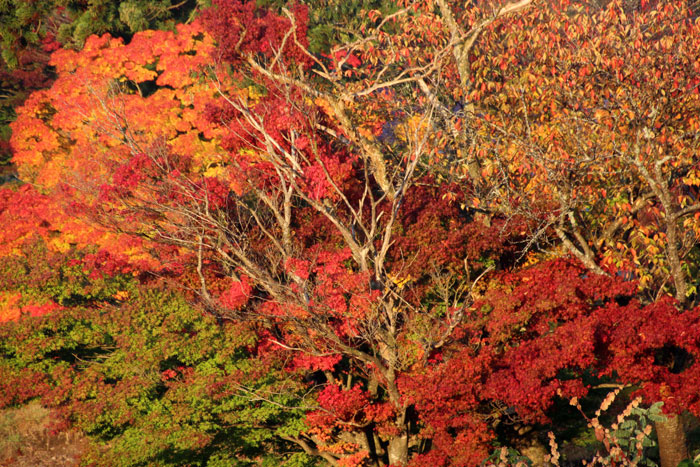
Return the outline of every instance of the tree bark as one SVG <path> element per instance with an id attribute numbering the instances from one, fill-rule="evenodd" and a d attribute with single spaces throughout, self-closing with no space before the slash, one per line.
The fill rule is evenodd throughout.
<path id="1" fill-rule="evenodd" d="M 688 457 L 686 437 L 681 417 L 678 415 L 668 415 L 667 421 L 661 422 L 656 422 L 655 426 L 657 434 L 659 450 L 661 461 L 661 467 L 677 467 L 680 462 Z"/>
<path id="2" fill-rule="evenodd" d="M 396 466 L 406 465 L 408 461 L 408 434 L 404 434 L 400 436 L 397 436 L 391 439 L 387 448 L 388 454 L 389 465 Z"/>

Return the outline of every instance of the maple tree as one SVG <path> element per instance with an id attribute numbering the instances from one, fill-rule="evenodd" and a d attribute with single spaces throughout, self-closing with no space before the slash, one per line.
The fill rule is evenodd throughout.
<path id="1" fill-rule="evenodd" d="M 696 131 L 696 30 L 690 6 L 645 3 L 634 10 L 615 0 L 591 12 L 570 2 L 407 2 L 368 12 L 353 40 L 333 45 L 326 55 L 311 53 L 308 8 L 264 9 L 251 2 L 220 0 L 195 21 L 171 31 L 137 32 L 129 43 L 107 36 L 88 38 L 82 51 L 59 50 L 50 58 L 58 76 L 51 88 L 34 93 L 18 111 L 12 142 L 21 179 L 41 187 L 2 192 L 2 214 L 12 225 L 2 254 L 18 265 L 34 259 L 25 249 L 39 248 L 53 260 L 93 244 L 64 274 L 75 278 L 94 268 L 101 271 L 89 280 L 156 271 L 179 283 L 207 317 L 194 317 L 192 309 L 135 289 L 95 289 L 96 301 L 123 302 L 124 319 L 207 322 L 178 360 L 207 349 L 208 336 L 220 347 L 191 364 L 170 363 L 167 347 L 185 338 L 168 327 L 145 359 L 162 373 L 156 386 L 129 373 L 133 359 L 102 377 L 101 368 L 79 373 L 63 364 L 42 375 L 8 372 L 10 380 L 64 372 L 71 376 L 45 390 L 58 406 L 70 406 L 70 418 L 92 434 L 117 440 L 102 462 L 116 462 L 138 435 L 157 438 L 153 450 L 125 462 L 145 462 L 172 449 L 186 450 L 192 463 L 218 449 L 224 432 L 236 437 L 236 422 L 269 449 L 290 448 L 335 465 L 477 465 L 488 456 L 500 422 L 546 423 L 558 397 L 585 397 L 594 376 L 632 385 L 647 402 L 664 401 L 669 412 L 700 411 L 696 392 L 700 331 L 693 295 Z M 33 333 L 42 326 L 72 326 L 82 313 L 109 329 L 123 328 L 114 312 L 102 318 L 85 309 L 47 313 L 15 277 L 0 297 L 7 333 Z M 193 440 L 187 443 L 155 428 L 164 404 L 176 405 Z M 232 355 L 252 373 L 219 372 L 207 380 L 207 367 Z M 14 367 L 41 368 L 45 354 L 21 361 L 22 338 L 6 354 Z M 221 417 L 204 421 L 186 405 L 191 394 Z M 149 328 L 140 326 L 128 337 L 114 336 L 128 356 Z M 51 295 L 51 303 L 65 307 L 69 297 L 93 296 L 90 288 Z M 260 409 L 253 427 L 230 412 L 242 407 Z M 223 434 L 202 435 L 203 423 L 212 422 Z M 661 461 L 669 464 L 684 457 L 679 450 Z M 135 414 L 133 401 L 142 401 L 149 409 Z M 105 403 L 110 414 L 89 418 Z M 109 396 L 84 395 L 98 388 Z"/>
<path id="2" fill-rule="evenodd" d="M 316 389 L 321 414 L 345 399 L 356 397 L 345 412 L 319 418 L 318 433 L 313 430 L 285 438 L 334 463 L 372 456 L 386 463 L 405 463 L 409 456 L 410 408 L 403 403 L 397 384 L 398 373 L 406 372 L 432 348 L 442 347 L 459 322 L 459 301 L 469 301 L 468 288 L 484 268 L 481 251 L 490 251 L 495 230 L 469 224 L 448 196 L 450 187 L 441 187 L 415 173 L 419 157 L 407 157 L 389 173 L 376 151 L 364 158 L 319 137 L 315 123 L 323 118 L 321 106 L 297 107 L 282 87 L 265 86 L 263 95 L 255 96 L 256 85 L 240 90 L 220 78 L 214 86 L 176 72 L 176 59 L 191 69 L 206 61 L 207 38 L 193 24 L 175 34 L 137 35 L 126 47 L 106 37 L 89 40 L 81 53 L 62 51 L 52 57 L 60 76 L 52 88 L 29 98 L 14 126 L 15 159 L 23 179 L 32 180 L 51 190 L 66 179 L 80 190 L 87 208 L 122 230 L 189 249 L 201 282 L 201 296 L 213 316 L 230 320 L 241 307 L 266 319 L 270 341 L 286 349 L 303 348 L 295 365 L 312 373 L 323 370 L 326 389 Z M 263 44 L 241 42 L 249 51 L 275 57 L 275 42 L 283 41 L 291 20 L 271 14 L 257 16 L 253 6 L 232 4 L 239 15 L 251 14 L 248 26 L 259 30 L 250 36 Z M 180 96 L 199 91 L 201 97 L 188 105 L 208 106 L 209 121 L 176 121 L 171 129 L 152 117 L 165 115 L 168 104 L 181 113 Z M 140 62 L 149 39 L 162 48 L 155 73 Z M 285 55 L 304 68 L 312 63 L 302 46 L 293 46 Z M 445 237 L 440 255 L 422 245 L 426 235 Z M 358 416 L 362 409 L 365 426 L 384 425 L 380 432 L 364 431 L 345 418 Z M 382 176 L 385 186 L 390 175 L 401 184 L 384 194 L 373 179 Z M 110 83 L 121 76 L 136 84 L 115 90 Z M 267 110 L 264 124 L 259 119 L 267 107 L 288 112 L 275 120 Z M 156 91 L 140 93 L 143 80 L 155 80 Z M 213 138 L 200 157 L 196 151 L 202 136 Z M 184 55 L 167 43 L 167 39 L 195 53 Z M 361 385 L 340 390 L 339 383 L 354 380 Z M 94 164 L 88 165 L 78 154 L 92 153 Z M 289 170 L 284 161 L 291 157 L 299 174 Z M 102 102 L 102 110 L 87 112 L 95 101 Z M 431 283 L 431 275 L 445 278 L 441 286 Z M 278 149 L 279 153 L 260 151 L 259 144 Z M 405 142 L 417 152 L 421 140 Z M 306 10 L 298 8 L 296 21 L 302 21 Z M 80 95 L 75 93 L 75 82 L 84 82 Z M 213 158 L 209 168 L 197 158 Z M 445 323 L 441 317 L 445 312 L 454 316 Z M 402 248 L 391 248 L 392 242 L 401 242 Z M 195 139 L 195 146 L 178 146 Z M 365 375 L 367 363 L 376 368 Z M 212 91 L 221 96 L 212 101 Z M 420 285 L 403 287 L 409 281 Z M 232 119 L 238 119 L 231 133 Z M 421 179 L 425 187 L 414 186 Z"/>
<path id="3" fill-rule="evenodd" d="M 481 404 L 490 401 L 493 411 L 502 415 L 514 411 L 526 423 L 546 421 L 552 413 L 548 411 L 554 395 L 579 398 L 586 396 L 591 387 L 583 384 L 590 372 L 612 376 L 619 382 L 636 385 L 636 392 L 649 401 L 663 400 L 671 412 L 683 407 L 697 413 L 697 393 L 694 382 L 698 377 L 697 355 L 700 350 L 698 336 L 698 310 L 679 311 L 670 298 L 645 306 L 634 298 L 636 284 L 604 276 L 587 277 L 586 270 L 580 263 L 555 260 L 509 274 L 490 286 L 464 326 L 468 345 L 454 349 L 458 354 L 445 356 L 444 361 L 429 368 L 424 377 L 413 382 L 407 393 L 415 395 L 419 413 L 433 438 L 434 448 L 421 459 L 425 465 L 474 465 L 485 456 L 474 439 L 487 433 Z"/>
<path id="4" fill-rule="evenodd" d="M 128 40 L 136 32 L 148 29 L 173 29 L 176 23 L 191 20 L 200 6 L 204 6 L 207 2 L 170 2 L 145 0 L 76 2 L 64 0 L 40 0 L 34 1 L 12 0 L 1 3 L 0 9 L 0 165 L 7 165 L 11 155 L 6 143 L 10 137 L 8 124 L 15 119 L 14 108 L 20 105 L 31 92 L 48 87 L 55 75 L 48 62 L 52 52 L 61 47 L 80 49 L 89 35 L 108 33 Z"/>

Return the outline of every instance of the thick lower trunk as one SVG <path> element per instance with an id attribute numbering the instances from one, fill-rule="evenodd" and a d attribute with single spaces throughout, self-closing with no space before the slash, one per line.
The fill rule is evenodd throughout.
<path id="1" fill-rule="evenodd" d="M 661 467 L 677 467 L 680 462 L 688 457 L 686 438 L 681 416 L 677 415 L 668 415 L 666 422 L 656 422 L 655 426 L 657 434 L 659 450 L 661 461 Z"/>
<path id="2" fill-rule="evenodd" d="M 406 465 L 408 461 L 408 435 L 401 435 L 403 436 L 398 436 L 391 439 L 387 448 L 389 464 L 393 466 L 397 466 Z"/>

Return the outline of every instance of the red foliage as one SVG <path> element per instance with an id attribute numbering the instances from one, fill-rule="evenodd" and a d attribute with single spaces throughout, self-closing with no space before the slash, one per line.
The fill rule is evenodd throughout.
<path id="1" fill-rule="evenodd" d="M 494 437 L 490 428 L 478 411 L 484 399 L 485 379 L 488 374 L 494 357 L 486 353 L 475 355 L 467 349 L 453 355 L 449 362 L 426 370 L 423 374 L 403 377 L 400 382 L 402 393 L 408 402 L 414 404 L 419 417 L 424 426 L 419 436 L 431 439 L 434 447 L 430 452 L 416 457 L 411 464 L 419 467 L 454 465 L 477 465 L 487 456 L 490 449 L 488 443 Z"/>
<path id="2" fill-rule="evenodd" d="M 321 427 L 328 429 L 338 425 L 354 423 L 359 423 L 364 417 L 364 410 L 369 404 L 370 397 L 368 393 L 362 390 L 361 386 L 355 386 L 349 389 L 344 389 L 337 385 L 333 384 L 329 384 L 317 395 L 317 401 L 321 409 L 311 412 L 307 414 L 307 422 L 310 426 Z"/>
<path id="3" fill-rule="evenodd" d="M 596 370 L 601 375 L 615 376 L 621 382 L 640 385 L 639 393 L 648 401 L 664 400 L 666 411 L 675 412 L 685 409 L 700 413 L 700 399 L 696 390 L 700 377 L 700 320 L 698 310 L 680 312 L 670 298 L 644 306 L 634 299 L 637 284 L 610 277 L 592 275 L 579 265 L 570 261 L 556 260 L 502 276 L 475 305 L 476 311 L 464 328 L 464 347 L 455 349 L 445 362 L 429 367 L 423 376 L 402 379 L 402 390 L 416 408 L 435 449 L 425 457 L 421 456 L 415 462 L 449 463 L 453 465 L 475 465 L 484 455 L 490 430 L 478 415 L 485 402 L 490 401 L 506 406 L 526 422 L 547 422 L 547 411 L 558 394 L 565 397 L 583 397 L 588 391 L 579 378 L 585 371 Z M 475 455 L 469 460 L 459 455 L 461 448 Z M 568 378 L 561 379 L 562 370 L 567 370 Z"/>
<path id="4" fill-rule="evenodd" d="M 672 299 L 665 298 L 642 308 L 635 301 L 625 305 L 611 304 L 597 314 L 599 339 L 605 351 L 599 364 L 604 374 L 615 375 L 626 382 L 643 382 L 638 392 L 648 401 L 664 400 L 664 410 L 675 414 L 687 409 L 700 417 L 700 395 L 697 390 L 700 379 L 700 308 L 680 312 Z"/>
<path id="5" fill-rule="evenodd" d="M 228 76 L 221 70 L 223 98 L 184 72 L 208 61 L 212 46 L 195 24 L 181 29 L 181 33 L 144 33 L 129 44 L 107 37 L 89 39 L 83 54 L 60 50 L 54 57 L 60 75 L 57 88 L 31 97 L 17 124 L 18 162 L 29 176 L 36 170 L 49 187 L 56 187 L 63 174 L 78 170 L 91 182 L 93 170 L 104 171 L 96 198 L 73 203 L 82 214 L 96 208 L 119 228 L 171 245 L 157 250 L 164 258 L 174 257 L 186 283 L 206 283 L 216 302 L 207 308 L 230 320 L 244 314 L 260 325 L 258 339 L 247 348 L 265 364 L 284 359 L 283 368 L 315 397 L 318 408 L 307 413 L 310 439 L 320 451 L 333 452 L 346 464 L 360 462 L 368 453 L 345 439 L 368 432 L 386 447 L 403 436 L 430 439 L 428 452 L 405 452 L 415 466 L 476 465 L 486 457 L 494 434 L 488 420 L 512 415 L 527 423 L 545 422 L 554 398 L 586 395 L 581 376 L 589 371 L 638 385 L 646 398 L 664 400 L 671 411 L 687 408 L 700 414 L 700 319 L 697 312 L 680 312 L 669 299 L 645 306 L 633 298 L 639 286 L 620 277 L 595 276 L 574 261 L 558 259 L 522 268 L 516 245 L 526 234 L 525 221 L 511 213 L 526 208 L 528 198 L 508 202 L 508 219 L 476 208 L 469 185 L 448 184 L 405 163 L 418 155 L 403 151 L 408 131 L 428 132 L 407 110 L 391 109 L 392 100 L 403 98 L 398 90 L 368 92 L 354 102 L 350 91 L 333 102 L 305 89 L 315 84 L 303 74 L 313 62 L 306 52 L 307 8 L 293 7 L 293 19 L 239 0 L 216 0 L 201 20 L 219 43 L 222 58 L 232 66 Z M 86 124 L 73 107 L 64 106 L 66 97 L 76 93 L 86 108 L 94 104 L 86 90 L 75 90 L 74 72 L 98 83 L 126 80 L 160 86 L 152 95 L 123 91 L 120 95 L 135 121 L 133 133 L 145 141 L 112 141 Z M 49 198 L 29 187 L 14 194 L 0 191 L 0 216 L 11 224 L 7 252 L 34 234 L 51 239 L 54 231 L 79 231 L 62 225 L 66 220 Z M 135 260 L 123 250 L 144 250 L 121 237 L 122 250 L 104 248 L 80 260 L 91 278 L 135 271 Z M 557 204 L 550 199 L 534 199 L 529 221 L 549 218 Z M 187 379 L 187 370 L 170 368 L 158 373 L 168 384 Z M 332 58 L 360 67 L 366 57 L 340 51 Z M 96 390 L 129 393 L 131 386 L 108 387 L 98 380 Z M 39 316 L 50 310 L 51 304 L 27 308 L 26 313 Z M 97 162 L 73 157 L 85 149 L 101 158 Z M 378 134 L 390 128 L 396 139 L 386 146 Z M 235 374 L 229 387 L 210 388 L 212 393 L 235 392 Z M 531 178 L 522 160 L 513 169 L 525 179 Z M 171 114 L 165 135 L 158 108 Z M 115 112 L 94 118 L 99 123 L 123 117 Z M 13 295 L 6 299 L 13 317 L 19 298 Z M 239 88 L 234 80 L 245 73 L 249 88 Z M 373 98 L 380 103 L 369 111 L 360 107 Z M 99 414 L 100 406 L 87 404 L 88 415 Z M 487 85 L 472 97 L 488 98 Z M 484 174 L 497 170 L 497 164 L 483 165 Z M 169 43 L 170 52 L 149 50 Z M 75 201 L 78 191 L 59 192 Z M 125 413 L 122 422 L 131 422 L 135 414 Z M 536 180 L 547 193 L 543 176 Z"/>
<path id="6" fill-rule="evenodd" d="M 309 47 L 306 35 L 308 26 L 308 7 L 300 4 L 292 6 L 290 10 L 295 22 L 294 37 L 284 37 L 292 27 L 291 21 L 286 17 L 265 9 L 258 8 L 255 1 L 227 0 L 214 0 L 213 8 L 205 10 L 202 15 L 203 24 L 219 43 L 223 59 L 234 65 L 245 60 L 247 54 L 261 54 L 271 60 L 278 52 L 286 60 L 291 60 L 302 66 L 309 66 L 313 60 L 295 43 L 295 39 L 304 48 Z"/>
<path id="7" fill-rule="evenodd" d="M 22 311 L 30 316 L 35 317 L 40 317 L 61 309 L 62 307 L 54 302 L 48 302 L 40 305 L 33 304 L 27 305 L 23 307 Z"/>
<path id="8" fill-rule="evenodd" d="M 114 171 L 113 180 L 114 185 L 122 189 L 134 189 L 148 174 L 148 170 L 153 166 L 153 162 L 145 153 L 139 153 L 129 158 L 126 163 L 122 164 Z"/>
<path id="9" fill-rule="evenodd" d="M 221 294 L 218 299 L 221 305 L 232 310 L 239 310 L 247 303 L 251 296 L 252 292 L 252 288 L 248 276 L 241 276 L 239 281 L 232 280 L 230 287 Z"/>
<path id="10" fill-rule="evenodd" d="M 90 279 L 95 279 L 107 276 L 113 276 L 119 274 L 125 274 L 134 272 L 139 270 L 134 265 L 130 263 L 126 255 L 120 254 L 114 254 L 106 250 L 101 250 L 94 254 L 90 253 L 83 256 L 82 261 L 83 266 L 89 273 Z"/>
<path id="11" fill-rule="evenodd" d="M 290 366 L 290 371 L 299 370 L 310 370 L 314 371 L 318 370 L 325 371 L 332 371 L 337 364 L 342 360 L 342 355 L 338 354 L 332 355 L 315 356 L 304 353 L 299 353 L 294 356 L 292 364 Z"/>

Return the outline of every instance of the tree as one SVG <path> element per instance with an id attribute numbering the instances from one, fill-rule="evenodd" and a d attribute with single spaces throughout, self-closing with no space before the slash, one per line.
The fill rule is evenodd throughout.
<path id="1" fill-rule="evenodd" d="M 323 382 L 323 391 L 314 383 L 318 409 L 308 415 L 320 422 L 319 431 L 285 436 L 308 452 L 334 462 L 371 457 L 382 463 L 405 463 L 418 446 L 408 437 L 414 433 L 411 409 L 402 400 L 396 379 L 445 344 L 459 322 L 462 306 L 470 301 L 469 289 L 486 269 L 482 256 L 500 247 L 491 241 L 496 230 L 472 223 L 451 200 L 450 187 L 441 187 L 416 172 L 423 137 L 408 133 L 402 145 L 406 156 L 396 161 L 388 172 L 376 151 L 362 158 L 324 136 L 345 130 L 328 121 L 325 134 L 317 131 L 325 119 L 322 104 L 305 103 L 297 89 L 250 73 L 254 83 L 236 90 L 244 75 L 229 78 L 220 73 L 215 87 L 208 88 L 195 77 L 182 77 L 164 53 L 193 67 L 206 61 L 207 38 L 192 24 L 175 36 L 168 33 L 136 35 L 127 47 L 106 38 L 89 40 L 81 53 L 61 52 L 53 57 L 60 75 L 51 90 L 31 96 L 15 126 L 16 159 L 22 178 L 38 182 L 49 188 L 64 178 L 80 190 L 89 209 L 118 229 L 188 249 L 201 282 L 200 295 L 213 316 L 230 321 L 245 307 L 245 316 L 259 316 L 267 329 L 269 342 L 294 352 L 294 366 Z M 252 52 L 275 57 L 274 44 L 288 36 L 290 20 L 273 14 L 260 15 L 257 25 L 250 6 L 249 28 L 258 28 L 253 38 L 264 35 L 260 45 L 243 43 Z M 209 116 L 221 126 L 212 128 L 195 110 L 184 123 L 171 127 L 147 118 L 169 107 L 183 113 L 181 102 L 186 92 L 199 92 L 201 100 L 188 101 L 199 107 L 210 101 Z M 152 71 L 136 59 L 151 39 L 160 45 L 163 56 L 147 56 L 161 68 Z M 219 138 L 230 153 L 196 155 L 202 137 Z M 304 51 L 295 45 L 284 58 L 310 63 Z M 87 152 L 110 171 L 87 165 L 80 155 Z M 444 238 L 439 251 L 424 244 L 429 236 Z M 384 169 L 383 182 L 396 184 L 387 193 L 374 177 Z M 135 84 L 115 89 L 112 81 L 123 76 Z M 195 53 L 184 55 L 166 43 L 187 47 Z M 155 81 L 155 90 L 142 92 L 144 80 Z M 87 113 L 93 102 L 101 103 L 101 111 Z M 213 158 L 210 167 L 204 166 L 203 157 Z M 296 20 L 303 21 L 304 10 L 299 8 Z M 49 158 L 35 158 L 43 148 Z M 342 412 L 334 408 L 339 403 L 348 405 Z M 186 136 L 195 143 L 183 147 Z M 216 149 L 216 138 L 206 147 Z"/>
<path id="2" fill-rule="evenodd" d="M 61 47 L 80 49 L 87 37 L 93 34 L 110 33 L 128 40 L 136 32 L 148 29 L 173 29 L 176 23 L 190 21 L 195 15 L 198 7 L 208 5 L 207 1 L 190 1 L 170 2 L 145 0 L 76 2 L 65 0 L 20 1 L 12 0 L 3 3 L 0 7 L 0 128 L 0 164 L 6 165 L 11 157 L 9 149 L 4 144 L 10 137 L 8 124 L 15 119 L 14 111 L 32 91 L 49 87 L 54 75 L 48 63 L 51 53 Z"/>
<path id="3" fill-rule="evenodd" d="M 521 214 L 531 220 L 531 244 L 537 249 L 558 248 L 579 258 L 592 272 L 614 272 L 638 279 L 640 290 L 652 302 L 670 292 L 682 306 L 691 307 L 696 302 L 694 276 L 697 248 L 697 205 L 695 186 L 698 147 L 696 114 L 699 104 L 696 73 L 698 31 L 691 3 L 644 2 L 640 9 L 625 8 L 624 2 L 613 1 L 597 11 L 587 13 L 582 6 L 563 2 L 558 7 L 523 15 L 518 30 L 490 29 L 484 38 L 493 46 L 490 54 L 476 56 L 474 62 L 494 65 L 476 78 L 472 99 L 479 101 L 484 117 L 475 121 L 479 155 L 488 184 L 499 187 L 491 200 L 496 211 Z"/>
<path id="4" fill-rule="evenodd" d="M 490 419 L 497 419 L 498 415 L 521 426 L 536 423 L 546 423 L 559 414 L 549 410 L 557 394 L 567 398 L 583 398 L 591 393 L 590 375 L 607 376 L 624 385 L 631 385 L 645 401 L 663 401 L 670 414 L 686 409 L 698 414 L 698 400 L 694 382 L 700 374 L 697 357 L 700 353 L 700 326 L 697 307 L 690 311 L 679 311 L 670 296 L 647 306 L 636 300 L 636 283 L 600 275 L 591 276 L 578 261 L 553 260 L 509 273 L 490 283 L 482 298 L 476 301 L 463 327 L 462 341 L 465 345 L 446 349 L 442 361 L 427 368 L 423 377 L 414 379 L 406 390 L 434 443 L 433 449 L 418 458 L 418 465 L 473 465 L 483 458 L 483 452 L 474 452 L 474 437 L 485 434 L 483 404 L 491 404 Z M 666 450 L 665 456 L 677 455 L 671 450 Z M 674 461 L 673 457 L 665 457 L 662 462 Z M 627 465 L 623 458 L 615 461 Z"/>
<path id="5" fill-rule="evenodd" d="M 478 58 L 501 64 L 479 79 L 482 89 L 473 94 L 490 111 L 479 122 L 480 146 L 485 155 L 485 170 L 505 195 L 496 201 L 502 210 L 522 213 L 533 219 L 533 241 L 546 244 L 551 234 L 568 251 L 597 273 L 609 266 L 628 271 L 640 280 L 640 285 L 653 300 L 665 291 L 672 292 L 680 303 L 689 303 L 695 287 L 689 280 L 690 262 L 695 246 L 695 164 L 698 149 L 696 112 L 699 101 L 694 67 L 698 35 L 690 6 L 684 3 L 651 5 L 631 12 L 624 9 L 621 2 L 613 2 L 589 16 L 580 7 L 563 5 L 535 15 L 523 16 L 524 26 L 512 35 L 494 30 L 487 39 L 496 46 L 491 57 Z M 532 192 L 540 179 L 552 189 L 546 192 Z M 531 45 L 526 49 L 512 46 L 516 40 Z"/>
<path id="6" fill-rule="evenodd" d="M 89 35 L 111 32 L 115 35 L 128 36 L 143 30 L 173 28 L 176 23 L 190 21 L 197 7 L 205 6 L 207 1 L 179 2 L 158 2 L 150 0 L 132 0 L 115 2 L 103 1 L 94 1 L 87 4 L 82 4 L 65 0 L 44 0 L 32 2 L 14 1 L 4 2 L 0 12 L 2 41 L 1 46 L 3 60 L 12 68 L 19 66 L 19 56 L 28 45 L 37 45 L 56 41 L 71 48 L 80 48 Z"/>
<path id="7" fill-rule="evenodd" d="M 286 444 L 276 433 L 296 433 L 302 424 L 303 387 L 286 376 L 283 354 L 268 351 L 256 356 L 261 348 L 254 331 L 243 323 L 223 325 L 187 305 L 187 298 L 169 289 L 162 279 L 139 282 L 131 273 L 127 263 L 115 264 L 86 251 L 77 250 L 64 254 L 49 253 L 40 242 L 31 245 L 31 257 L 5 256 L 0 263 L 3 288 L 19 292 L 21 300 L 48 301 L 55 306 L 24 305 L 17 322 L 4 324 L 1 329 L 0 372 L 3 377 L 1 407 L 18 404 L 37 397 L 53 412 L 53 429 L 60 430 L 68 424 L 88 435 L 92 442 L 82 460 L 100 465 L 230 465 L 231 461 L 250 466 L 262 459 L 276 465 L 310 465 L 309 459 L 300 454 L 285 455 Z M 269 402 L 255 406 L 244 391 L 254 391 Z"/>

